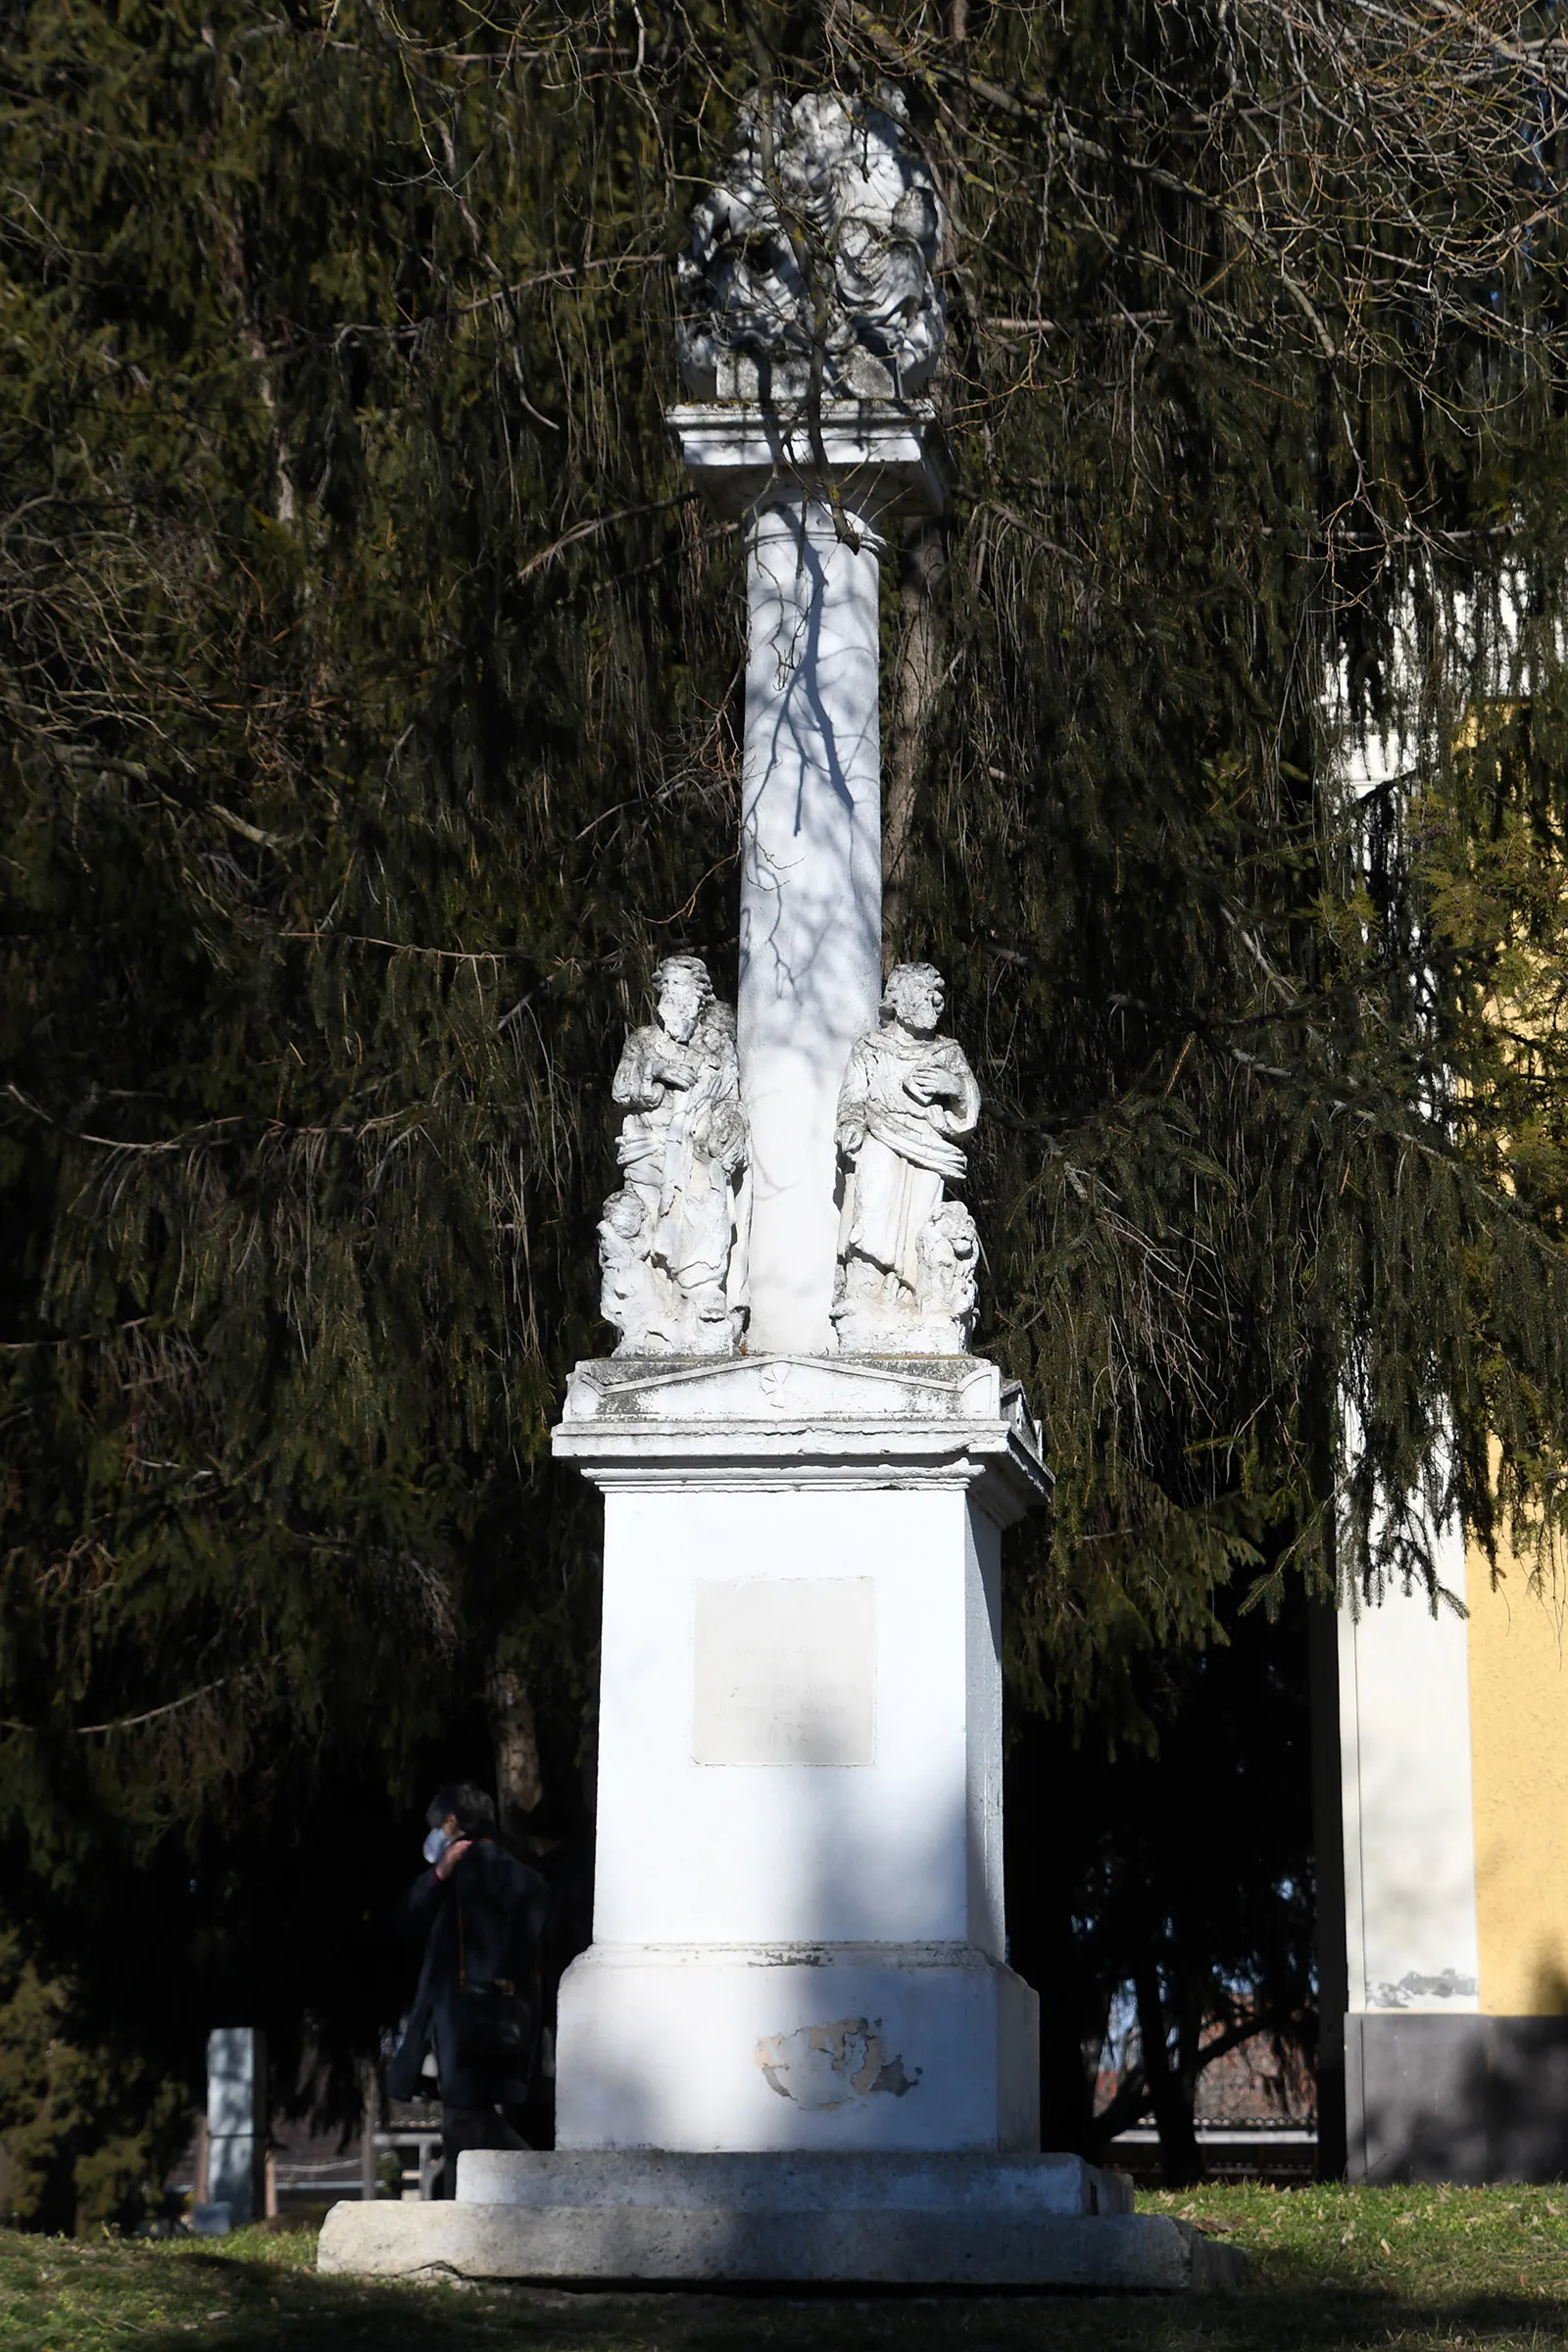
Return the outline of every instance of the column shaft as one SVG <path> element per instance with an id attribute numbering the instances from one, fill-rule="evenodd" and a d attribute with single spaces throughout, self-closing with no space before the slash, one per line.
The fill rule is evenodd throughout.
<path id="1" fill-rule="evenodd" d="M 827 503 L 787 495 L 753 511 L 749 520 L 749 626 L 743 787 L 738 1032 L 743 1090 L 752 1132 L 754 1194 L 750 1256 L 751 1350 L 821 1350 L 831 1344 L 830 1310 L 837 1243 L 834 1127 L 838 1092 L 852 1044 L 874 1020 L 881 988 L 881 858 L 877 539 L 862 522 L 858 549 L 840 536 Z"/>

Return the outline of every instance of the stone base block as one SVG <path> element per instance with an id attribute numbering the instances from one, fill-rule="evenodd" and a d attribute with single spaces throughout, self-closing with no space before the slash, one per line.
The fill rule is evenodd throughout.
<path id="1" fill-rule="evenodd" d="M 574 1962 L 562 1982 L 559 2010 L 557 2145 L 561 2150 L 800 2151 L 1033 2151 L 1039 2148 L 1037 1997 L 1007 1967 L 969 1946 L 951 1944 L 728 1948 L 597 1944 Z"/>
<path id="2" fill-rule="evenodd" d="M 1131 2213 L 1134 2193 L 1126 2176 L 1097 2168 L 1075 2155 L 1035 2152 L 1005 2156 L 727 2152 L 698 2156 L 651 2148 L 633 2153 L 469 2151 L 459 2157 L 458 2201 L 467 2204 L 554 2207 L 652 2208 L 820 2216 L 831 2211 L 941 2213 L 1036 2218 L 1047 2215 L 1099 2216 Z"/>
<path id="3" fill-rule="evenodd" d="M 1038 2287 L 1091 2291 L 1214 2289 L 1241 2283 L 1247 2258 L 1168 2217 L 1133 2214 L 1127 2183 L 1069 2158 L 682 2156 L 651 2151 L 637 2156 L 467 2154 L 461 2161 L 456 2203 L 344 2202 L 330 2209 L 318 2256 L 322 2272 L 381 2277 L 436 2275 L 601 2286 L 840 2285 L 869 2287 Z"/>

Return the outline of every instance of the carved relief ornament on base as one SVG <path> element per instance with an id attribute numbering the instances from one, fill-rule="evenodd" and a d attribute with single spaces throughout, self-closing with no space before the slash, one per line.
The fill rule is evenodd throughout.
<path id="1" fill-rule="evenodd" d="M 694 956 L 673 956 L 656 971 L 657 1019 L 629 1035 L 612 1085 L 613 1100 L 626 1110 L 616 1148 L 624 1185 L 605 1202 L 599 1233 L 602 1275 L 601 1313 L 622 1334 L 614 1355 L 731 1354 L 739 1343 L 746 1316 L 746 1253 L 750 1197 L 748 1129 L 741 1102 L 733 1009 L 715 1000 L 706 966 Z"/>

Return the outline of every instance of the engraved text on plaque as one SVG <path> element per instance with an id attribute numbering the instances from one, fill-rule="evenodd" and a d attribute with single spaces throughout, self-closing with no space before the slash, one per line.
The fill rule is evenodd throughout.
<path id="1" fill-rule="evenodd" d="M 866 1577 L 701 1580 L 696 1587 L 693 1732 L 693 1759 L 703 1765 L 801 1764 L 836 1766 L 869 1765 L 874 1757 L 875 1583 Z"/>

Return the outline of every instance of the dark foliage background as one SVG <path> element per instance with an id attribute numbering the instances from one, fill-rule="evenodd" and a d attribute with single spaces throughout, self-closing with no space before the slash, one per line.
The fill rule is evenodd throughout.
<path id="1" fill-rule="evenodd" d="M 607 1074 L 659 954 L 679 943 L 733 979 L 741 547 L 685 490 L 660 420 L 673 387 L 670 252 L 746 90 L 897 76 L 949 198 L 951 514 L 887 567 L 889 940 L 941 962 L 990 1106 L 971 1189 L 991 1256 L 983 1346 L 1030 1383 L 1059 1478 L 1055 1518 L 1013 1554 L 1009 1661 L 1022 1733 L 1011 1834 L 1035 1938 L 1071 1941 L 1085 2015 L 1133 1947 L 1106 1924 L 1150 1805 L 1214 1802 L 1209 1750 L 1173 1780 L 1174 1730 L 1230 1670 L 1288 1675 L 1302 1584 L 1424 1574 L 1422 1504 L 1457 1504 L 1487 1541 L 1512 1515 L 1549 1544 L 1568 1414 L 1561 1215 L 1561 66 L 1555 17 L 1479 4 L 1298 11 L 1287 0 L 1115 0 L 1112 6 L 524 6 L 0 4 L 0 810 L 4 867 L 0 1809 L 10 1916 L 81 2029 L 186 2083 L 208 2023 L 267 2022 L 285 2084 L 308 2039 L 330 2107 L 402 1985 L 379 1924 L 436 1772 L 487 1766 L 581 1882 L 592 1756 L 596 1525 L 586 1497 L 550 1470 L 547 1431 L 565 1366 L 598 1348 L 592 1223 L 610 1172 Z M 1180 2070 L 1193 1984 L 1246 1959 L 1281 2016 L 1303 2010 L 1298 1805 L 1243 1805 L 1254 1912 L 1199 1959 L 1174 1857 L 1155 1840 L 1145 1940 Z M 1398 789 L 1348 789 L 1324 711 L 1336 678 L 1351 715 L 1405 710 L 1412 750 Z M 1114 1754 L 1120 1794 L 1064 1846 L 1058 1789 L 1102 1790 Z"/>

